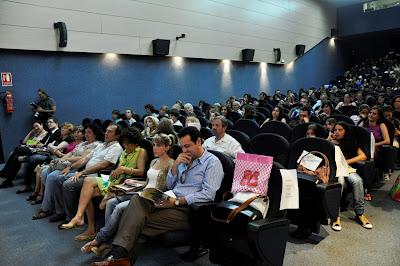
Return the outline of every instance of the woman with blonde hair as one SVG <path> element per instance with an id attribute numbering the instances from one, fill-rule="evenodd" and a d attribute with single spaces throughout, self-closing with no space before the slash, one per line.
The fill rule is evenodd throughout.
<path id="1" fill-rule="evenodd" d="M 112 198 L 107 201 L 105 217 L 105 225 L 97 234 L 94 240 L 87 243 L 80 249 L 84 253 L 92 252 L 99 256 L 106 253 L 110 247 L 110 245 L 105 243 L 111 242 L 114 235 L 118 229 L 119 222 L 125 209 L 128 206 L 130 198 L 134 195 L 131 194 L 116 198 Z M 145 188 L 149 188 L 154 187 L 165 192 L 168 189 L 166 183 L 166 176 L 174 161 L 170 156 L 172 153 L 172 135 L 167 135 L 162 133 L 154 136 L 153 139 L 153 151 L 156 158 L 151 162 L 150 167 L 147 173 L 147 184 Z M 133 183 L 136 181 L 128 179 L 124 182 L 127 184 Z"/>

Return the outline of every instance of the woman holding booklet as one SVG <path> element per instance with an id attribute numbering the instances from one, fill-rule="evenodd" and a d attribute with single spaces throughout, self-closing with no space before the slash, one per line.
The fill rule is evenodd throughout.
<path id="1" fill-rule="evenodd" d="M 125 148 L 120 157 L 118 167 L 112 171 L 108 179 L 101 177 L 85 177 L 80 196 L 78 208 L 76 215 L 69 223 L 61 225 L 61 229 L 71 229 L 75 227 L 81 227 L 84 223 L 84 213 L 86 212 L 88 219 L 88 225 L 87 230 L 75 238 L 77 240 L 85 240 L 95 237 L 95 232 L 94 209 L 91 203 L 92 198 L 100 195 L 105 196 L 111 186 L 122 183 L 128 178 L 144 176 L 145 165 L 147 158 L 147 151 L 139 146 L 142 140 L 142 136 L 138 130 L 134 128 L 128 128 L 121 136 L 121 140 L 122 144 Z"/>
<path id="2" fill-rule="evenodd" d="M 134 194 L 126 195 L 125 196 L 111 199 L 107 202 L 105 222 L 105 226 L 98 232 L 94 240 L 87 243 L 80 249 L 84 253 L 88 253 L 92 252 L 99 256 L 106 253 L 112 247 L 108 243 L 113 239 L 114 235 L 118 229 L 119 222 L 125 208 L 128 206 L 130 197 Z M 173 143 L 171 135 L 161 134 L 154 135 L 153 140 L 153 151 L 156 158 L 151 162 L 150 167 L 147 173 L 148 178 L 146 187 L 143 189 L 152 188 L 156 188 L 162 191 L 167 191 L 166 178 L 167 174 L 174 161 L 170 156 L 172 153 L 172 143 Z M 136 181 L 130 179 L 126 179 L 125 184 L 132 184 Z"/>

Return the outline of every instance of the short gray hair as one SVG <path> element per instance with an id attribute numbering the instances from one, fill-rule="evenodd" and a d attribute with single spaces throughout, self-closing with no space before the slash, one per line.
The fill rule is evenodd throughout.
<path id="1" fill-rule="evenodd" d="M 219 115 L 215 117 L 212 119 L 212 121 L 217 120 L 217 119 L 221 121 L 222 125 L 222 127 L 227 128 L 228 124 L 228 121 L 226 117 L 221 115 Z"/>

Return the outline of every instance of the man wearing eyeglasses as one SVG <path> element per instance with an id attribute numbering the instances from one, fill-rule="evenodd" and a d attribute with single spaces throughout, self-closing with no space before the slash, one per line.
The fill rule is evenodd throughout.
<path id="1" fill-rule="evenodd" d="M 167 183 L 171 196 L 173 192 L 174 197 L 170 197 L 156 206 L 149 200 L 136 196 L 132 198 L 121 219 L 111 252 L 105 261 L 92 263 L 92 265 L 130 265 L 128 257 L 128 253 L 137 246 L 138 236 L 143 235 L 151 238 L 169 231 L 182 230 L 186 230 L 190 228 L 188 217 L 189 210 L 188 206 L 196 202 L 206 202 L 214 200 L 215 194 L 221 184 L 224 174 L 222 165 L 218 158 L 207 151 L 202 147 L 200 133 L 195 127 L 185 127 L 178 134 L 182 148 L 182 152 L 178 157 L 171 168 L 167 176 Z"/>

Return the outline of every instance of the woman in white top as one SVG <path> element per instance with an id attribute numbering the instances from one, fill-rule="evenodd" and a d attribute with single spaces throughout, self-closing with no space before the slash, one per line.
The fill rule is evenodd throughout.
<path id="1" fill-rule="evenodd" d="M 271 121 L 279 121 L 285 123 L 287 122 L 283 115 L 284 114 L 283 109 L 280 105 L 276 105 L 273 109 L 269 118 L 268 117 L 260 127 L 262 127 L 266 122 Z"/>
<path id="2" fill-rule="evenodd" d="M 111 247 L 108 243 L 112 241 L 114 235 L 118 229 L 119 222 L 125 209 L 128 205 L 132 194 L 119 197 L 112 198 L 107 201 L 105 217 L 105 225 L 97 234 L 94 240 L 87 243 L 80 249 L 84 253 L 88 253 L 92 252 L 99 256 L 106 253 Z M 154 136 L 152 140 L 153 142 L 153 153 L 156 158 L 151 162 L 150 167 L 147 173 L 147 184 L 145 188 L 156 188 L 165 191 L 168 189 L 166 183 L 166 176 L 174 161 L 170 156 L 172 152 L 172 136 L 161 133 Z M 135 183 L 135 179 L 126 179 L 124 183 L 129 185 Z"/>

